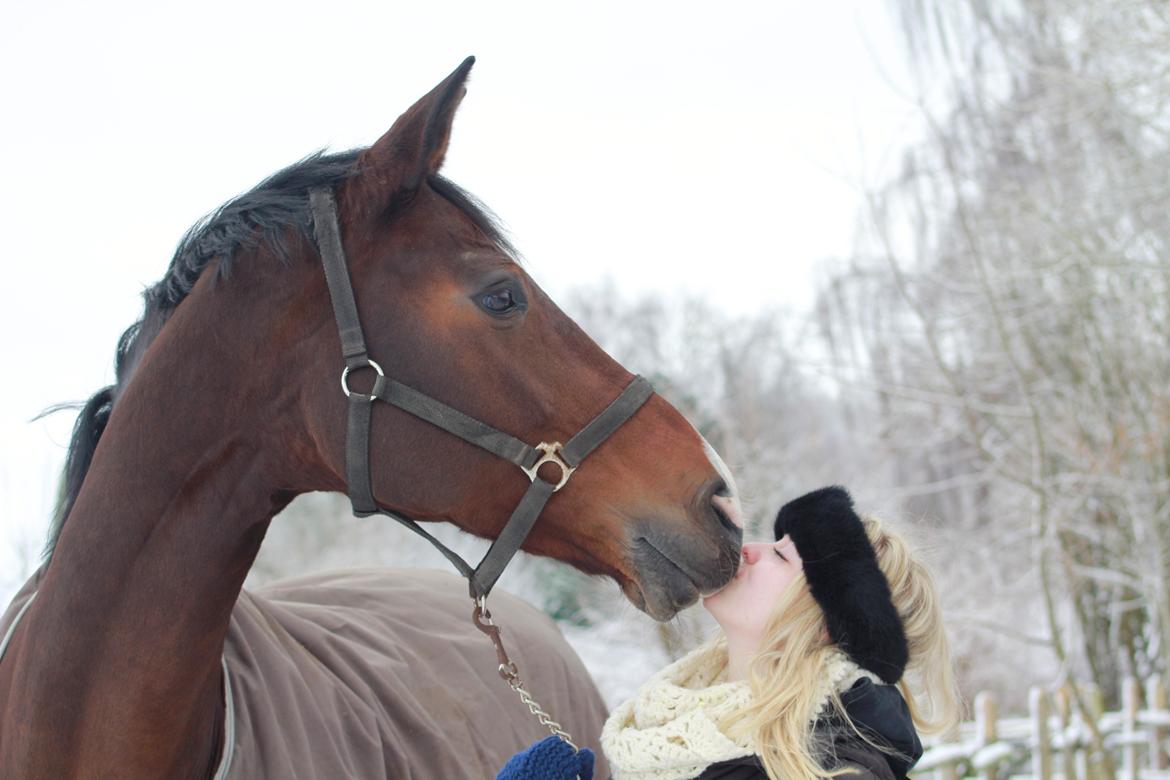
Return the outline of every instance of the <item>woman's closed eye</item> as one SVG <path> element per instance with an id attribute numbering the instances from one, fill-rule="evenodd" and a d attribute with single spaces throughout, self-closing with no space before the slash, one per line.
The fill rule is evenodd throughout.
<path id="1" fill-rule="evenodd" d="M 787 561 L 788 560 L 780 550 L 779 548 L 775 548 L 774 550 L 777 556 L 779 556 L 781 560 Z"/>

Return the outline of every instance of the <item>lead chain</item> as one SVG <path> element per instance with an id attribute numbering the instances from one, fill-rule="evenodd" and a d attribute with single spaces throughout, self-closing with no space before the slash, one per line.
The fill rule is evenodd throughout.
<path id="1" fill-rule="evenodd" d="M 512 690 L 516 692 L 532 714 L 554 736 L 558 737 L 571 747 L 576 752 L 580 751 L 568 733 L 538 703 L 525 688 L 516 665 L 509 657 L 502 643 L 499 627 L 493 622 L 491 614 L 486 605 L 486 597 L 481 596 L 475 599 L 476 606 L 473 615 L 473 621 L 477 627 L 491 639 L 496 650 L 499 663 L 498 672 Z"/>
<path id="2" fill-rule="evenodd" d="M 543 726 L 549 730 L 552 735 L 557 736 L 577 752 L 579 749 L 572 740 L 570 735 L 536 702 L 524 687 L 522 682 L 518 676 L 510 676 L 508 671 L 501 665 L 500 672 L 511 688 L 518 694 L 522 701 Z"/>

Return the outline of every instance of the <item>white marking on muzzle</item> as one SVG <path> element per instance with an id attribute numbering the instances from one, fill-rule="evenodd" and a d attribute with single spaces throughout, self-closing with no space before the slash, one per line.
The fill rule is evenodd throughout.
<path id="1" fill-rule="evenodd" d="M 711 500 L 737 527 L 744 528 L 743 512 L 736 483 L 731 471 L 718 453 L 705 438 L 700 435 L 707 457 L 727 486 L 730 493 L 730 497 L 716 496 Z"/>

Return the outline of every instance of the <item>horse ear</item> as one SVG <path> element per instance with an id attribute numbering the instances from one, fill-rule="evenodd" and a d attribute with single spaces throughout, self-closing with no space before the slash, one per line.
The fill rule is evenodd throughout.
<path id="1" fill-rule="evenodd" d="M 400 116 L 389 130 L 359 158 L 360 177 L 366 185 L 373 183 L 385 198 L 408 197 L 416 191 L 426 177 L 441 167 L 447 148 L 454 115 L 466 91 L 465 83 L 475 59 L 469 56 L 459 67 Z"/>

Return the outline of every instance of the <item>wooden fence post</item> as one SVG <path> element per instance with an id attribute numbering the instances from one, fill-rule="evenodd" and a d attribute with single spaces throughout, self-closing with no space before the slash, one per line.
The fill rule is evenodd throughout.
<path id="1" fill-rule="evenodd" d="M 1085 780 L 1110 779 L 1108 768 L 1111 763 L 1111 758 L 1108 754 L 1103 755 L 1098 753 L 1092 739 L 1092 728 L 1096 728 L 1101 721 L 1104 711 L 1104 695 L 1099 686 L 1094 683 L 1085 683 L 1081 688 L 1081 697 L 1087 711 L 1080 713 L 1082 738 L 1085 742 L 1080 753 L 1081 761 L 1081 775 Z"/>
<path id="2" fill-rule="evenodd" d="M 1149 767 L 1157 772 L 1170 768 L 1170 761 L 1165 748 L 1165 742 L 1168 732 L 1167 727 L 1154 725 L 1149 728 L 1150 737 L 1149 746 Z M 1170 710 L 1166 686 L 1162 677 L 1158 675 L 1147 681 L 1146 710 L 1159 714 Z"/>
<path id="3" fill-rule="evenodd" d="M 1122 758 L 1121 777 L 1125 780 L 1138 780 L 1139 776 L 1138 761 L 1138 746 L 1134 740 L 1136 734 L 1138 713 L 1140 708 L 1141 690 L 1137 678 L 1127 677 L 1122 681 Z"/>
<path id="4" fill-rule="evenodd" d="M 1070 694 L 1067 683 L 1056 692 L 1056 708 L 1061 736 L 1061 767 L 1064 780 L 1076 780 L 1078 776 L 1076 770 L 1076 747 L 1071 732 L 1071 717 L 1072 707 Z"/>
<path id="5" fill-rule="evenodd" d="M 1032 724 L 1033 743 L 1032 748 L 1032 772 L 1035 780 L 1052 780 L 1052 772 L 1053 764 L 1052 755 L 1051 736 L 1049 724 L 1049 698 L 1046 692 L 1040 687 L 1031 687 L 1029 694 L 1029 706 Z"/>
<path id="6" fill-rule="evenodd" d="M 915 777 L 933 776 L 937 780 L 957 780 L 960 766 L 982 780 L 995 780 L 1007 761 L 1015 765 L 1025 741 L 1031 752 L 1029 780 L 1133 780 L 1170 778 L 1170 700 L 1165 677 L 1153 676 L 1143 686 L 1137 678 L 1126 677 L 1120 685 L 1121 705 L 1119 711 L 1104 713 L 1104 697 L 1097 685 L 1067 682 L 1053 692 L 1037 686 L 1029 688 L 1029 717 L 1000 720 L 995 696 L 987 691 L 979 692 L 974 701 L 974 724 L 968 722 L 964 728 L 974 727 L 972 739 L 932 746 L 923 757 Z M 1143 750 L 1149 759 L 1143 762 Z"/>
<path id="7" fill-rule="evenodd" d="M 959 780 L 959 777 L 956 764 L 952 762 L 941 766 L 936 771 L 936 776 L 937 780 Z"/>
<path id="8" fill-rule="evenodd" d="M 976 739 L 979 746 L 984 747 L 997 741 L 997 708 L 994 696 L 989 692 L 984 691 L 977 694 L 975 702 L 976 716 Z M 982 770 L 981 776 L 986 780 L 996 780 L 997 773 L 995 765 Z"/>

